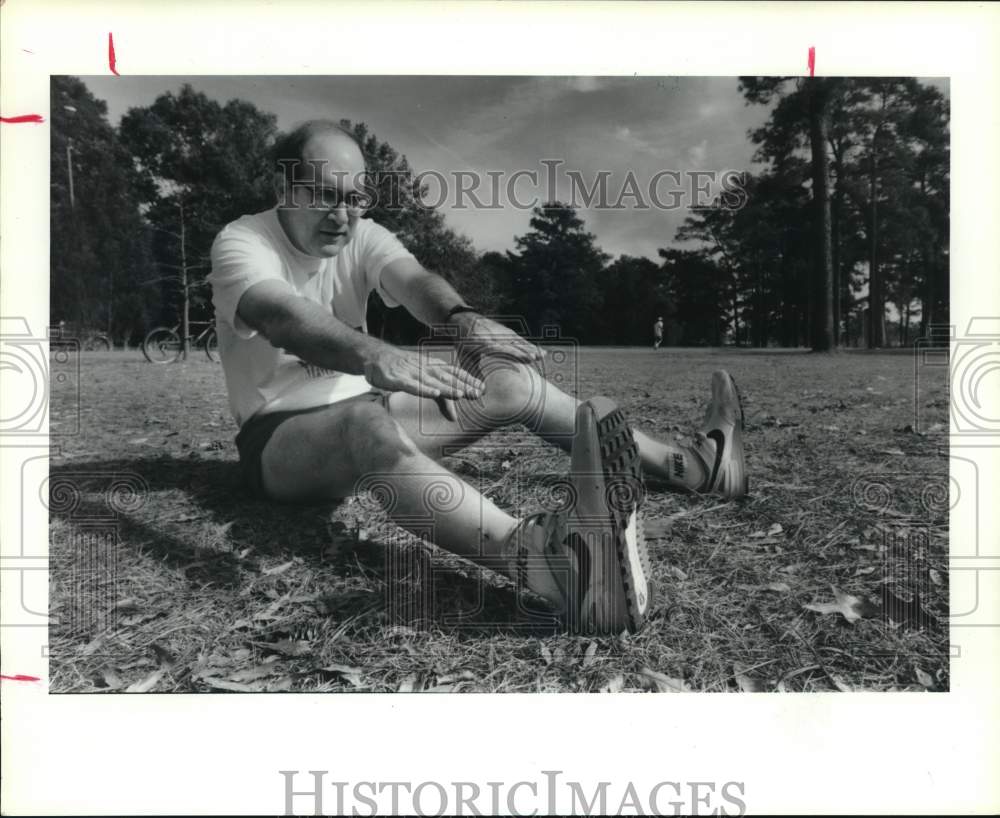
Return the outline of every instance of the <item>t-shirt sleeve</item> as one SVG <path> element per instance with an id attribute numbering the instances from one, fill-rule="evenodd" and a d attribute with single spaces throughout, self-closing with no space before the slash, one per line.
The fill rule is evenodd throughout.
<path id="1" fill-rule="evenodd" d="M 258 332 L 245 324 L 237 314 L 237 308 L 243 295 L 251 286 L 264 280 L 273 279 L 285 281 L 281 273 L 281 264 L 277 252 L 259 235 L 245 228 L 230 225 L 216 237 L 211 250 L 212 271 L 207 280 L 212 284 L 212 298 L 217 317 L 231 326 L 239 337 L 246 339 L 254 337 Z"/>
<path id="2" fill-rule="evenodd" d="M 415 259 L 412 255 L 392 232 L 368 218 L 362 222 L 367 223 L 363 234 L 362 263 L 366 276 L 366 283 L 369 291 L 375 290 L 389 308 L 399 307 L 399 302 L 391 297 L 381 285 L 381 274 L 386 265 L 393 261 L 404 258 Z"/>

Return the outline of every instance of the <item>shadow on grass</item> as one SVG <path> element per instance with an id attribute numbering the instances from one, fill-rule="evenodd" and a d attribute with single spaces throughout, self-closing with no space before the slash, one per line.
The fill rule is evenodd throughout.
<path id="1" fill-rule="evenodd" d="M 250 575 L 259 575 L 259 558 L 286 558 L 291 550 L 312 568 L 331 570 L 342 577 L 358 568 L 375 588 L 365 595 L 369 602 L 378 596 L 387 623 L 422 630 L 442 631 L 460 639 L 494 636 L 500 631 L 536 636 L 559 632 L 558 623 L 534 610 L 526 610 L 510 586 L 498 586 L 476 566 L 455 558 L 432 558 L 430 549 L 414 544 L 399 544 L 393 536 L 370 540 L 331 558 L 331 514 L 341 503 L 291 506 L 261 501 L 246 494 L 238 464 L 233 461 L 164 457 L 96 460 L 51 465 L 49 486 L 72 486 L 76 500 L 70 504 L 50 503 L 51 516 L 75 528 L 103 520 L 117 527 L 119 543 L 182 573 L 195 590 L 209 585 L 237 591 Z M 140 488 L 124 502 L 113 503 L 111 492 L 126 481 Z M 358 601 L 345 592 L 345 609 L 333 615 L 356 615 Z M 231 543 L 253 554 L 253 559 L 243 560 Z M 331 592 L 336 597 L 338 583 L 335 575 Z"/>

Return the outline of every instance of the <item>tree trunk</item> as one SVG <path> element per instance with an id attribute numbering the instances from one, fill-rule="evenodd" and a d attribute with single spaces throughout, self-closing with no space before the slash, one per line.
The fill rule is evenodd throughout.
<path id="1" fill-rule="evenodd" d="M 841 265 L 841 223 L 844 195 L 841 183 L 843 176 L 842 160 L 837 156 L 835 162 L 835 167 L 837 182 L 833 197 L 831 218 L 832 240 L 833 306 L 834 340 L 836 346 L 843 346 L 843 287 Z"/>
<path id="2" fill-rule="evenodd" d="M 829 351 L 835 347 L 833 300 L 833 271 L 830 198 L 829 189 L 829 159 L 827 155 L 829 90 L 822 78 L 808 78 L 811 89 L 809 105 L 813 192 L 817 251 L 811 288 L 812 302 L 810 335 L 813 351 Z"/>
<path id="3" fill-rule="evenodd" d="M 885 345 L 884 322 L 884 301 L 882 277 L 878 262 L 878 216 L 877 193 L 877 176 L 878 170 L 876 150 L 877 131 L 872 142 L 872 151 L 870 167 L 870 223 L 869 236 L 870 240 L 869 255 L 869 305 L 870 309 L 869 348 L 880 348 Z"/>
<path id="4" fill-rule="evenodd" d="M 923 327 L 923 336 L 928 337 L 931 333 L 931 326 L 937 323 L 939 319 L 937 307 L 938 261 L 939 255 L 937 238 L 928 243 L 925 249 L 925 287 L 923 297 L 922 321 Z"/>
<path id="5" fill-rule="evenodd" d="M 841 342 L 841 307 L 840 300 L 839 245 L 839 234 L 840 230 L 839 219 L 839 193 L 835 193 L 832 209 L 831 218 L 832 294 L 833 328 L 835 345 L 839 346 Z"/>
<path id="6" fill-rule="evenodd" d="M 187 360 L 189 349 L 189 304 L 188 271 L 186 257 L 185 225 L 183 203 L 179 201 L 180 235 L 181 269 L 182 307 L 181 326 L 182 360 Z"/>

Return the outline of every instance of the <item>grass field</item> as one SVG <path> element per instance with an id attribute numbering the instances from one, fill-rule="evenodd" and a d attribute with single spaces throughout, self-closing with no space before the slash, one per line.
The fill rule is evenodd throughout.
<path id="1" fill-rule="evenodd" d="M 221 368 L 195 353 L 191 362 L 153 367 L 136 352 L 82 354 L 79 375 L 52 384 L 53 451 L 51 462 L 50 688 L 53 692 L 372 691 L 482 692 L 948 690 L 948 439 L 934 432 L 948 425 L 946 367 L 923 371 L 915 393 L 913 357 L 906 354 L 840 354 L 584 349 L 563 372 L 582 397 L 603 393 L 619 402 L 635 426 L 660 436 L 690 434 L 702 416 L 712 369 L 724 366 L 734 374 L 745 397 L 751 496 L 739 502 L 649 490 L 644 523 L 659 597 L 651 620 L 640 634 L 610 638 L 570 637 L 549 626 L 527 628 L 509 584 L 401 533 L 363 496 L 332 506 L 280 508 L 244 498 Z M 513 514 L 538 510 L 545 476 L 566 471 L 568 456 L 519 428 L 498 432 L 446 462 Z M 922 424 L 913 430 L 915 400 Z"/>

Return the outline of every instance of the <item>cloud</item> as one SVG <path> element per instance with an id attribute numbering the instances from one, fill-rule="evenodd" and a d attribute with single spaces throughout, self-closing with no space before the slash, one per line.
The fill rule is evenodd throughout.
<path id="1" fill-rule="evenodd" d="M 736 89 L 736 78 L 719 77 L 411 76 L 211 77 L 87 77 L 97 96 L 108 100 L 112 123 L 131 105 L 148 105 L 162 91 L 175 90 L 185 81 L 221 102 L 237 96 L 276 114 L 281 128 L 319 113 L 335 113 L 366 124 L 408 158 L 413 168 L 450 174 L 457 170 L 501 171 L 506 179 L 520 168 L 539 173 L 538 196 L 547 193 L 542 158 L 563 160 L 556 193 L 566 199 L 564 171 L 578 171 L 589 189 L 601 171 L 608 174 L 608 191 L 613 202 L 631 173 L 645 197 L 649 182 L 662 169 L 750 168 L 753 148 L 746 139 L 747 129 L 761 125 L 769 113 L 764 106 L 747 107 Z M 629 210 L 584 210 L 580 215 L 608 253 L 656 256 L 656 248 L 670 245 L 685 210 Z M 531 214 L 525 210 L 446 210 L 448 224 L 469 236 L 480 250 L 513 248 L 513 237 L 526 232 Z M 528 195 L 529 185 L 523 182 L 519 195 Z"/>
<path id="2" fill-rule="evenodd" d="M 689 148 L 687 154 L 688 161 L 694 166 L 700 166 L 704 164 L 707 156 L 708 143 L 707 138 L 701 140 L 698 144 Z"/>
<path id="3" fill-rule="evenodd" d="M 643 129 L 643 133 L 638 133 L 628 126 L 620 125 L 614 130 L 614 139 L 633 152 L 638 153 L 654 154 L 659 157 L 663 155 L 665 148 L 663 142 L 663 131 L 658 129 L 652 129 L 651 138 L 643 135 L 651 129 Z M 595 144 L 599 144 L 598 138 Z"/>

